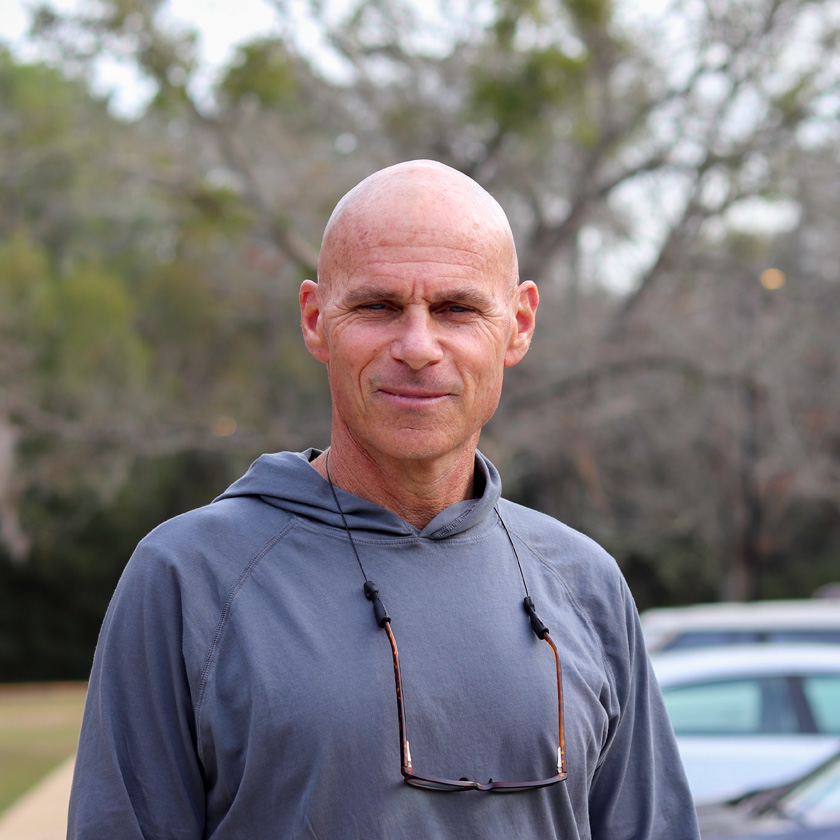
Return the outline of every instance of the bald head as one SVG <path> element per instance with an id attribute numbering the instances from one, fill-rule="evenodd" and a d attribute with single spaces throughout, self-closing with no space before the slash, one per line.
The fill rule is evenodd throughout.
<path id="1" fill-rule="evenodd" d="M 397 245 L 416 246 L 433 245 L 444 236 L 461 248 L 481 255 L 486 260 L 488 271 L 500 272 L 509 279 L 511 289 L 518 283 L 518 265 L 512 233 L 504 212 L 496 200 L 475 181 L 457 170 L 434 161 L 420 160 L 402 163 L 380 170 L 362 181 L 339 201 L 325 229 L 318 268 L 319 282 L 328 286 L 334 273 L 352 262 L 359 253 L 376 247 Z"/>

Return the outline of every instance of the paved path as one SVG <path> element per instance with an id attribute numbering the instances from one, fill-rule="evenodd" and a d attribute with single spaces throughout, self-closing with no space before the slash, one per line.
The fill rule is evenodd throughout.
<path id="1" fill-rule="evenodd" d="M 25 794 L 0 816 L 0 840 L 65 840 L 67 828 L 67 811 L 75 756 L 71 756 L 42 780 L 38 785 Z"/>

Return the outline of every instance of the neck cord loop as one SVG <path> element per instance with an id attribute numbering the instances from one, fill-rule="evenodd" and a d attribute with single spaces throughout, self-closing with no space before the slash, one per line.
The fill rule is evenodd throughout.
<path id="1" fill-rule="evenodd" d="M 342 520 L 344 528 L 350 541 L 354 554 L 363 576 L 367 582 L 368 579 L 362 564 L 344 513 L 338 500 L 337 494 L 330 475 L 329 466 L 330 448 L 325 452 L 325 467 L 326 477 L 337 508 Z"/>
<path id="2" fill-rule="evenodd" d="M 372 604 L 377 624 L 381 628 L 391 621 L 390 617 L 383 603 L 379 597 L 378 587 L 368 578 L 363 566 L 344 513 L 337 496 L 329 471 L 329 462 L 330 450 L 328 449 L 325 455 L 325 470 L 328 483 L 358 564 L 364 578 L 364 585 L 363 589 L 365 596 Z"/>
<path id="3" fill-rule="evenodd" d="M 496 505 L 494 509 L 513 550 L 525 591 L 526 595 L 523 601 L 523 606 L 529 618 L 529 621 L 533 631 L 538 638 L 544 639 L 549 632 L 549 628 L 545 624 L 537 615 L 533 599 L 530 595 L 528 589 L 519 557 L 510 533 Z"/>
<path id="4" fill-rule="evenodd" d="M 526 596 L 526 597 L 530 597 L 520 560 L 516 548 L 509 531 L 503 519 L 502 518 L 497 506 L 494 506 L 494 510 L 505 533 L 512 548 L 523 584 Z"/>
<path id="5" fill-rule="evenodd" d="M 378 587 L 367 577 L 345 515 L 339 502 L 337 494 L 330 475 L 329 466 L 330 448 L 325 452 L 325 469 L 327 481 L 357 562 L 364 578 L 364 595 L 372 603 L 377 623 L 381 628 L 391 620 L 386 608 L 379 597 Z M 495 511 L 513 551 L 525 592 L 523 606 L 528 616 L 533 631 L 540 639 L 544 639 L 549 632 L 548 628 L 537 615 L 533 599 L 529 593 L 520 559 L 510 533 L 499 511 L 498 506 L 494 506 Z"/>

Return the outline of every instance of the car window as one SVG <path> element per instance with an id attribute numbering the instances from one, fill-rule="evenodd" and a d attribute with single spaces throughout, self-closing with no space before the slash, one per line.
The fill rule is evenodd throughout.
<path id="1" fill-rule="evenodd" d="M 760 641 L 765 641 L 777 643 L 828 643 L 835 644 L 840 643 L 840 629 L 793 629 L 789 630 L 775 630 L 767 632 Z"/>
<path id="2" fill-rule="evenodd" d="M 793 733 L 799 730 L 798 720 L 785 678 L 769 678 L 740 679 L 702 683 L 664 688 L 663 694 L 671 722 L 677 735 L 736 735 Z"/>
<path id="3" fill-rule="evenodd" d="M 712 646 L 749 643 L 757 641 L 757 633 L 753 631 L 744 631 L 722 630 L 717 631 L 707 630 L 700 630 L 696 631 L 684 631 L 674 636 L 669 642 L 662 646 L 661 650 L 669 650 Z"/>
<path id="4" fill-rule="evenodd" d="M 827 674 L 825 675 L 814 675 L 803 677 L 802 682 L 803 690 L 809 703 L 819 731 L 830 734 L 840 734 L 840 674 Z"/>
<path id="5" fill-rule="evenodd" d="M 840 643 L 840 629 L 809 629 L 794 628 L 790 629 L 764 630 L 755 629 L 751 630 L 701 630 L 683 631 L 675 635 L 668 641 L 659 647 L 660 650 L 670 650 L 735 644 L 746 644 L 763 642 L 772 643 Z"/>

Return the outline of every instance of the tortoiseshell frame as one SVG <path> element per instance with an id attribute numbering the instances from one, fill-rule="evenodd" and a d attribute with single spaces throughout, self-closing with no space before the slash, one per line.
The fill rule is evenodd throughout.
<path id="1" fill-rule="evenodd" d="M 563 709 L 562 674 L 558 650 L 546 631 L 542 637 L 551 648 L 556 665 L 558 706 L 558 771 L 556 775 L 545 779 L 520 782 L 498 782 L 491 780 L 485 783 L 465 779 L 453 780 L 417 773 L 413 769 L 406 731 L 406 721 L 398 649 L 389 622 L 384 622 L 383 626 L 387 633 L 392 650 L 396 689 L 401 747 L 401 771 L 405 782 L 412 786 L 428 790 L 444 792 L 454 792 L 474 790 L 498 793 L 508 793 L 526 791 L 553 785 L 566 779 Z"/>

